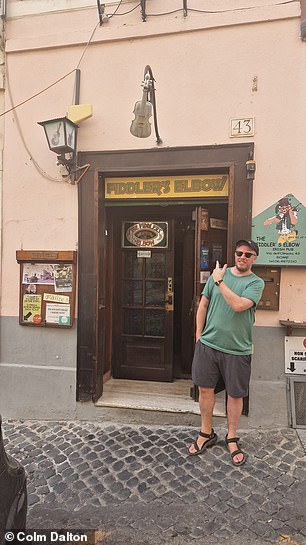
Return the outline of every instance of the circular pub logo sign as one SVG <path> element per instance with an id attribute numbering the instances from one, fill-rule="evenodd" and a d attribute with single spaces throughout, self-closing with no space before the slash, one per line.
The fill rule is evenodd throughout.
<path id="1" fill-rule="evenodd" d="M 158 246 L 166 246 L 164 239 L 165 239 L 165 232 L 162 224 L 160 224 L 149 222 L 138 222 L 130 225 L 126 230 L 125 235 L 126 239 L 131 246 L 135 246 L 143 248 L 150 248 Z"/>

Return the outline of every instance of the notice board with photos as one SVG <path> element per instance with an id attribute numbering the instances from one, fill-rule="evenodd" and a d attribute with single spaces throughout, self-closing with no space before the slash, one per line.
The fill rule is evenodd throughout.
<path id="1" fill-rule="evenodd" d="M 26 326 L 43 327 L 72 328 L 74 322 L 76 291 L 76 277 L 77 251 L 50 251 L 16 250 L 16 260 L 20 265 L 20 289 L 19 312 L 19 323 Z"/>

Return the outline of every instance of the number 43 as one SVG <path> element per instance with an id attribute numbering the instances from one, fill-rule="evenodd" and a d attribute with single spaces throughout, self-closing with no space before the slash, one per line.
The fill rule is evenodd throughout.
<path id="1" fill-rule="evenodd" d="M 232 118 L 230 121 L 230 136 L 233 137 L 240 137 L 253 136 L 254 134 L 254 118 Z"/>

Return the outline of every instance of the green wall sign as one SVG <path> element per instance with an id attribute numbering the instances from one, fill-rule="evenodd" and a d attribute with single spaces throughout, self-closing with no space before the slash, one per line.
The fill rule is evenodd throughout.
<path id="1" fill-rule="evenodd" d="M 306 266 L 306 209 L 304 205 L 295 198 L 293 194 L 288 194 L 281 198 L 271 206 L 253 218 L 252 233 L 252 239 L 258 243 L 260 251 L 255 264 L 282 266 Z"/>

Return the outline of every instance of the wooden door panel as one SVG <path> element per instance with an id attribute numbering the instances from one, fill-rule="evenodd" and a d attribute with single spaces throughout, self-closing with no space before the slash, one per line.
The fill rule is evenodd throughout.
<path id="1" fill-rule="evenodd" d="M 115 287 L 114 322 L 113 376 L 117 378 L 127 378 L 141 380 L 171 381 L 173 376 L 173 309 L 166 302 L 167 292 L 173 278 L 174 253 L 172 239 L 173 233 L 172 222 L 168 222 L 168 244 L 164 247 L 141 248 L 124 246 L 121 225 L 117 227 L 117 248 L 114 253 L 121 256 L 118 263 Z M 143 223 L 149 224 L 148 218 L 142 219 Z M 120 224 L 125 224 L 121 217 Z"/>
<path id="2" fill-rule="evenodd" d="M 157 340 L 154 343 L 154 339 L 122 339 L 120 353 L 121 358 L 119 370 L 119 376 L 130 379 L 145 380 L 172 381 L 172 369 L 165 365 L 165 351 L 164 342 Z"/>

